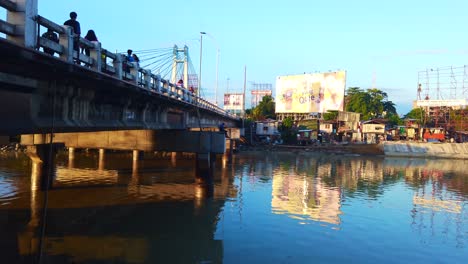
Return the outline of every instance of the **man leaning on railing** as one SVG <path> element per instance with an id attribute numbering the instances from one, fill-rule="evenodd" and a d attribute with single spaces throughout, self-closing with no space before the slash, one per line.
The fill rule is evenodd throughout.
<path id="1" fill-rule="evenodd" d="M 77 53 L 78 58 L 77 60 L 77 64 L 80 64 L 79 57 L 79 41 L 81 33 L 80 24 L 76 19 L 77 17 L 77 13 L 75 12 L 71 12 L 70 15 L 70 19 L 65 22 L 64 25 L 70 26 L 73 30 L 74 38 L 73 44 L 73 48 Z"/>

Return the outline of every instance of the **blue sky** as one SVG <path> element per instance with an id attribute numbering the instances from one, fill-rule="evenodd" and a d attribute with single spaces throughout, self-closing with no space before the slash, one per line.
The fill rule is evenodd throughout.
<path id="1" fill-rule="evenodd" d="M 192 62 L 198 72 L 201 30 L 210 34 L 203 39 L 203 52 L 202 81 L 206 95 L 213 100 L 216 74 L 216 49 L 220 48 L 218 101 L 226 90 L 229 77 L 229 92 L 242 92 L 244 75 L 244 64 L 247 68 L 247 92 L 252 88 L 250 82 L 275 84 L 276 76 L 343 69 L 347 71 L 347 87 L 356 86 L 367 89 L 375 83 L 376 87 L 388 93 L 389 99 L 396 103 L 398 112 L 405 115 L 410 109 L 412 100 L 416 98 L 418 71 L 437 67 L 466 65 L 468 61 L 468 43 L 466 11 L 468 7 L 468 1 L 462 0 L 431 1 L 407 0 L 382 1 L 346 0 L 327 1 L 299 0 L 280 1 L 252 0 L 222 1 L 206 0 L 155 1 L 151 0 L 131 1 L 115 0 L 111 1 L 97 0 L 39 0 L 39 14 L 61 25 L 67 19 L 70 11 L 76 11 L 83 32 L 93 28 L 104 48 L 114 51 L 123 51 L 129 48 L 140 50 L 171 47 L 175 44 L 189 46 Z"/>

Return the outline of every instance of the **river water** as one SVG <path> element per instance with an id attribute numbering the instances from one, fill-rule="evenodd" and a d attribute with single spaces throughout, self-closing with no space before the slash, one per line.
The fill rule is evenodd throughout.
<path id="1" fill-rule="evenodd" d="M 441 159 L 416 159 L 361 156 L 325 155 L 304 153 L 244 152 L 236 155 L 230 165 L 225 159 L 218 159 L 213 198 L 205 198 L 204 188 L 194 183 L 193 162 L 188 158 L 173 159 L 147 154 L 142 160 L 134 162 L 130 153 L 107 153 L 102 160 L 96 152 L 80 152 L 70 161 L 66 152 L 58 154 L 56 174 L 53 184 L 47 194 L 37 186 L 37 167 L 22 153 L 0 154 L 0 243 L 1 263 L 35 263 L 40 253 L 42 263 L 464 263 L 468 257 L 468 161 Z"/>

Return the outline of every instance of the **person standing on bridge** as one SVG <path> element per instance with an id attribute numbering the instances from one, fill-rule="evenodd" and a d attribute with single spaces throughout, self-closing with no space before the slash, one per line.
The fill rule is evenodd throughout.
<path id="1" fill-rule="evenodd" d="M 85 37 L 84 38 L 89 41 L 94 42 L 98 42 L 97 36 L 96 35 L 94 31 L 95 30 L 88 30 L 88 31 Z M 90 49 L 88 48 L 84 48 L 84 51 L 87 56 L 90 56 Z"/>
<path id="2" fill-rule="evenodd" d="M 133 62 L 135 61 L 133 55 L 132 57 L 133 50 L 129 49 L 127 51 L 127 56 L 125 56 L 126 60 L 123 64 L 122 67 L 123 67 L 123 71 L 127 73 L 131 72 L 130 71 L 130 68 L 128 64 L 126 63 Z"/>
<path id="3" fill-rule="evenodd" d="M 134 62 L 139 69 L 139 64 L 140 60 L 138 56 L 137 55 L 133 53 L 132 56 L 132 57 L 134 60 Z"/>
<path id="4" fill-rule="evenodd" d="M 77 13 L 75 12 L 71 12 L 70 15 L 70 19 L 65 22 L 64 25 L 69 26 L 72 28 L 72 32 L 74 39 L 73 44 L 73 48 L 76 52 L 77 50 L 78 57 L 79 55 L 79 41 L 81 33 L 80 23 L 76 20 L 77 18 Z M 79 57 L 78 58 L 78 64 L 79 62 Z"/>

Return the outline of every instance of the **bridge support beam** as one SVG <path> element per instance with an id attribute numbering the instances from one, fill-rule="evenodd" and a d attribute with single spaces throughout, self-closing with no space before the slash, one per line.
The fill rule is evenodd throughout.
<path id="1" fill-rule="evenodd" d="M 55 177 L 55 157 L 58 149 L 63 147 L 63 143 L 55 143 L 51 144 L 42 144 L 27 146 L 26 154 L 32 159 L 34 170 L 34 177 L 37 177 L 34 181 L 41 190 L 45 190 L 51 188 L 53 180 Z"/>

